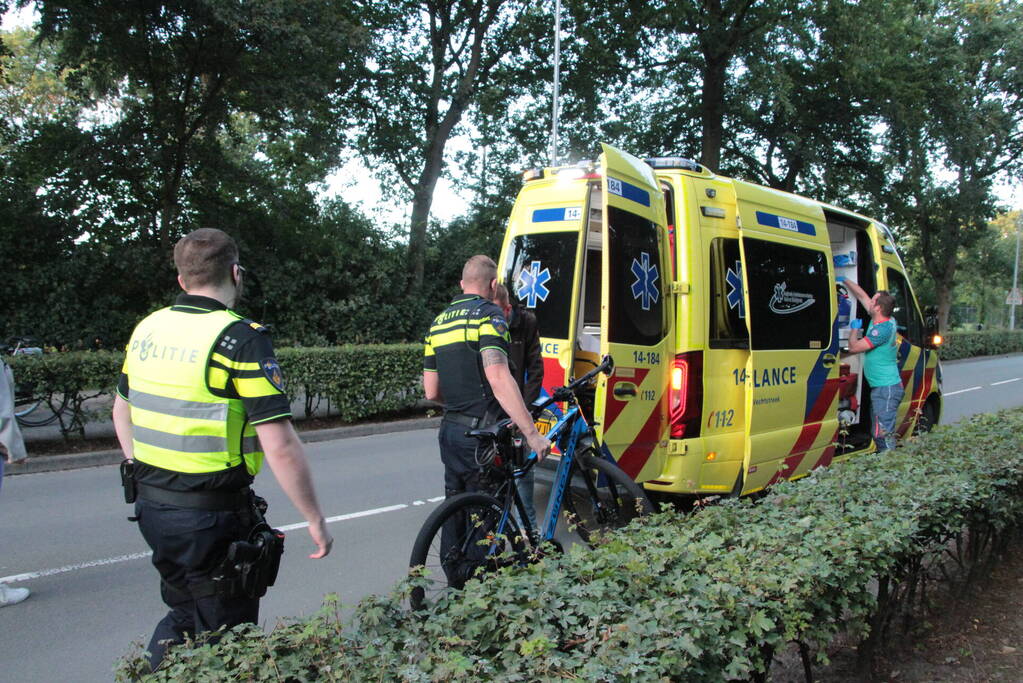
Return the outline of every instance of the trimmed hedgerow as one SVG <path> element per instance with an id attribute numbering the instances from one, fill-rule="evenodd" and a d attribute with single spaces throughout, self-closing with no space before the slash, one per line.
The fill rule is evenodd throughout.
<path id="1" fill-rule="evenodd" d="M 283 348 L 276 351 L 289 397 L 305 397 L 307 413 L 318 400 L 327 400 L 344 420 L 352 421 L 413 407 L 422 396 L 421 378 L 423 348 L 421 344 L 351 345 L 323 348 Z M 4 359 L 12 366 L 19 389 L 30 388 L 35 395 L 55 406 L 60 406 L 63 396 L 68 398 L 67 407 L 59 414 L 61 430 L 66 436 L 83 432 L 84 425 L 91 417 L 82 405 L 87 399 L 114 392 L 124 360 L 123 352 L 102 351 L 98 352 L 76 352 L 13 356 Z"/>
<path id="2" fill-rule="evenodd" d="M 1023 409 L 977 418 L 912 439 L 894 453 L 864 456 L 817 471 L 800 481 L 778 484 L 757 501 L 729 500 L 687 517 L 670 511 L 639 520 L 591 550 L 579 548 L 528 567 L 510 568 L 469 584 L 422 615 L 410 614 L 401 604 L 416 577 L 400 582 L 391 595 L 364 598 L 346 624 L 340 621 L 335 597 L 314 618 L 281 625 L 267 634 L 254 626 L 238 627 L 215 645 L 190 643 L 172 650 L 153 680 L 253 681 L 310 680 L 334 681 L 545 680 L 722 681 L 763 677 L 775 651 L 794 640 L 823 659 L 824 647 L 840 632 L 866 637 L 864 652 L 871 652 L 871 641 L 884 632 L 894 613 L 923 598 L 933 562 L 968 541 L 972 551 L 952 554 L 968 570 L 993 558 L 1023 517 Z M 119 663 L 119 680 L 139 678 L 146 662 L 136 651 Z"/>
<path id="3" fill-rule="evenodd" d="M 943 345 L 938 349 L 939 357 L 943 360 L 954 360 L 982 356 L 994 355 L 1023 352 L 1023 330 L 993 330 L 989 331 L 951 332 L 945 335 Z"/>

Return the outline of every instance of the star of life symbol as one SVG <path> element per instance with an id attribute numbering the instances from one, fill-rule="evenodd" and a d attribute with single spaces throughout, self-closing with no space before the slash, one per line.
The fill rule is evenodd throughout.
<path id="1" fill-rule="evenodd" d="M 740 319 L 744 319 L 745 315 L 744 306 L 744 298 L 742 292 L 742 268 L 741 261 L 735 261 L 735 270 L 728 268 L 726 276 L 726 282 L 728 286 L 727 301 L 730 310 L 738 307 L 738 314 Z"/>
<path id="2" fill-rule="evenodd" d="M 643 310 L 650 310 L 651 303 L 656 303 L 659 299 L 659 292 L 656 283 L 659 278 L 658 267 L 650 262 L 650 255 L 646 252 L 641 252 L 640 259 L 633 258 L 631 266 L 631 272 L 636 278 L 631 290 L 634 299 L 639 300 Z"/>
<path id="3" fill-rule="evenodd" d="M 519 299 L 525 302 L 527 308 L 535 308 L 538 301 L 544 302 L 551 292 L 545 284 L 552 279 L 548 268 L 541 269 L 541 261 L 532 261 L 528 267 L 521 270 L 516 281 L 516 293 Z"/>

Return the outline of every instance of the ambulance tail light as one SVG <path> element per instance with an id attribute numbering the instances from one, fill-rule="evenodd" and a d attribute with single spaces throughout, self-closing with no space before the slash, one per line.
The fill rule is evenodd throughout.
<path id="1" fill-rule="evenodd" d="M 703 364 L 702 351 L 694 351 L 676 355 L 672 365 L 669 390 L 669 410 L 671 439 L 699 437 L 702 420 L 702 376 Z"/>

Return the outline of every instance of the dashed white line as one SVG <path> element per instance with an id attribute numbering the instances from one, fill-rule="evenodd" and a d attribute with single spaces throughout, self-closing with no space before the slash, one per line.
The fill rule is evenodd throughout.
<path id="1" fill-rule="evenodd" d="M 990 385 L 992 386 L 996 386 L 1010 383 L 1019 381 L 1022 379 L 1018 377 L 998 382 L 995 382 Z"/>
<path id="2" fill-rule="evenodd" d="M 146 551 L 58 567 L 23 573 L 4 577 L 0 577 L 0 583 L 14 583 L 53 575 L 66 573 L 88 568 L 113 564 L 147 558 L 152 555 L 151 551 Z M 327 523 L 339 522 L 376 515 L 408 508 L 411 504 L 397 504 L 325 518 Z M 282 532 L 309 527 L 307 521 L 278 527 Z M 441 496 L 429 499 L 425 502 L 434 503 L 445 499 Z M 423 505 L 424 501 L 415 501 L 412 505 Z"/>
<path id="3" fill-rule="evenodd" d="M 982 389 L 982 386 L 976 386 L 952 392 L 945 392 L 944 395 L 945 397 L 963 393 L 974 391 Z"/>

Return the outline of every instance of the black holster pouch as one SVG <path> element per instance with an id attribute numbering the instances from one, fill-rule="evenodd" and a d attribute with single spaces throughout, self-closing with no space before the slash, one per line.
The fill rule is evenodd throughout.
<path id="1" fill-rule="evenodd" d="M 267 507 L 266 501 L 253 493 L 250 498 L 250 514 L 254 516 L 255 523 L 246 540 L 231 543 L 219 572 L 213 579 L 218 594 L 224 597 L 236 597 L 261 598 L 275 582 L 284 548 L 284 533 L 269 526 L 264 517 Z"/>
<path id="2" fill-rule="evenodd" d="M 124 497 L 125 503 L 130 504 L 135 502 L 137 498 L 137 484 L 135 478 L 135 464 L 133 460 L 123 459 L 120 465 L 120 471 L 121 481 L 124 492 Z"/>

